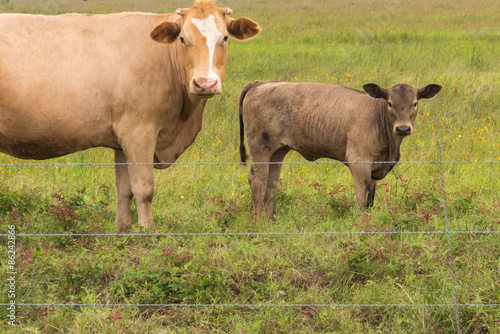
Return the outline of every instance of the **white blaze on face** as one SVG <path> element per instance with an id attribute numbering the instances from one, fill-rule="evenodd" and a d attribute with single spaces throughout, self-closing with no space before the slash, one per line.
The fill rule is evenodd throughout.
<path id="1" fill-rule="evenodd" d="M 212 70 L 213 58 L 216 45 L 224 36 L 217 28 L 214 17 L 211 13 L 207 18 L 202 20 L 193 18 L 192 22 L 198 29 L 202 35 L 206 37 L 206 42 L 208 47 L 209 53 L 209 72 L 206 78 L 217 80 L 219 85 L 221 84 L 220 79 L 216 73 Z"/>

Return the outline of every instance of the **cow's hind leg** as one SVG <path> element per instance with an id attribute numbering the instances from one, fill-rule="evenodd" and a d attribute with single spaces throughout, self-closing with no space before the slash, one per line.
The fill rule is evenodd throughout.
<path id="1" fill-rule="evenodd" d="M 279 149 L 271 156 L 269 168 L 269 175 L 268 175 L 266 191 L 264 199 L 266 213 L 267 213 L 268 220 L 274 220 L 275 211 L 276 205 L 276 201 L 277 185 L 279 181 L 282 165 L 281 163 L 286 155 L 290 150 L 287 146 Z"/>
<path id="2" fill-rule="evenodd" d="M 117 197 L 117 208 L 115 224 L 118 232 L 125 232 L 130 229 L 132 223 L 130 209 L 130 203 L 133 196 L 131 188 L 130 179 L 127 165 L 120 165 L 127 162 L 124 153 L 120 150 L 115 150 L 115 166 Z"/>

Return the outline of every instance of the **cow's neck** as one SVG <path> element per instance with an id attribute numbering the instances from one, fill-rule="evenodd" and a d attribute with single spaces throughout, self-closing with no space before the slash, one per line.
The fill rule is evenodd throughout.
<path id="1" fill-rule="evenodd" d="M 190 94 L 188 93 L 187 88 L 183 92 L 183 104 L 176 130 L 177 134 L 175 142 L 172 148 L 176 151 L 176 158 L 180 154 L 193 143 L 202 127 L 203 118 L 203 114 L 207 99 Z"/>
<path id="2" fill-rule="evenodd" d="M 165 145 L 161 143 L 155 152 L 155 161 L 171 163 L 175 162 L 180 155 L 194 142 L 202 126 L 204 108 L 207 101 L 207 98 L 200 98 L 189 94 L 186 88 L 183 92 L 183 100 L 178 120 L 167 132 L 160 132 L 159 137 L 159 141 L 163 141 L 167 144 Z M 164 168 L 169 166 L 156 165 L 155 168 Z"/>
<path id="3" fill-rule="evenodd" d="M 202 116 L 204 108 L 206 104 L 207 100 L 206 98 L 201 98 L 197 96 L 188 93 L 187 86 L 183 90 L 183 104 L 180 116 L 180 122 L 184 123 L 194 119 L 199 120 L 200 124 L 202 121 Z"/>
<path id="4" fill-rule="evenodd" d="M 170 119 L 163 125 L 163 129 L 159 131 L 157 146 L 155 152 L 155 161 L 162 162 L 173 163 L 195 140 L 202 126 L 203 116 L 203 112 L 207 99 L 190 94 L 188 88 L 188 79 L 182 64 L 182 60 L 178 48 L 172 48 L 169 57 L 163 59 L 169 61 L 163 65 L 167 68 L 173 65 L 171 73 L 172 77 L 168 93 L 172 95 L 173 104 L 167 112 L 175 112 L 176 116 Z M 160 165 L 154 167 L 161 168 L 169 167 Z"/>

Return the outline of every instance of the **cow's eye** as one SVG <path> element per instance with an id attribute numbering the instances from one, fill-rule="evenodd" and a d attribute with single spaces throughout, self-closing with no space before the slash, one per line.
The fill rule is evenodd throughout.
<path id="1" fill-rule="evenodd" d="M 389 101 L 388 103 L 388 107 L 391 108 L 392 108 L 392 105 Z"/>
<path id="2" fill-rule="evenodd" d="M 418 102 L 415 102 L 413 106 L 415 108 L 417 108 Z"/>
<path id="3" fill-rule="evenodd" d="M 228 39 L 229 35 L 225 35 L 223 39 L 223 40 L 225 43 Z"/>
<path id="4" fill-rule="evenodd" d="M 186 43 L 185 39 L 181 36 L 180 35 L 179 40 L 182 42 L 180 43 L 186 44 Z"/>

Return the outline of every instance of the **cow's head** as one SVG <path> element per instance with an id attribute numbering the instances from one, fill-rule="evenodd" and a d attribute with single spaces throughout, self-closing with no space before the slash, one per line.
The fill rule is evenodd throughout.
<path id="1" fill-rule="evenodd" d="M 211 97 L 221 93 L 221 86 L 225 76 L 225 68 L 227 60 L 227 41 L 229 36 L 244 40 L 254 37 L 261 31 L 257 23 L 247 18 L 234 19 L 228 16 L 233 12 L 228 8 L 215 7 L 211 0 L 199 0 L 192 7 L 179 9 L 175 12 L 180 16 L 175 22 L 163 22 L 150 32 L 150 37 L 154 40 L 161 43 L 179 43 L 190 93 L 202 97 Z"/>
<path id="2" fill-rule="evenodd" d="M 388 122 L 392 127 L 393 134 L 403 137 L 410 135 L 413 131 L 413 125 L 417 114 L 418 100 L 422 98 L 427 99 L 433 98 L 442 89 L 442 85 L 431 84 L 419 89 L 403 83 L 398 84 L 389 88 L 384 88 L 372 83 L 363 85 L 363 88 L 367 94 L 373 98 L 381 98 L 386 100 L 388 113 Z"/>

